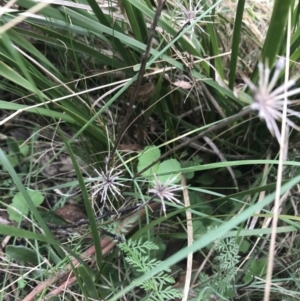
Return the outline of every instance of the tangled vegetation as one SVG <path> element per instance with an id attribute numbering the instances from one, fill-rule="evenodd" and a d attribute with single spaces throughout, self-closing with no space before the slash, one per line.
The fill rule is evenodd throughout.
<path id="1" fill-rule="evenodd" d="M 185 300 L 205 301 L 226 300 L 300 300 L 298 231 L 299 225 L 299 117 L 299 2 L 292 0 L 179 0 L 131 0 L 111 1 L 97 0 L 61 1 L 12 0 L 2 2 L 0 13 L 0 130 L 0 300 Z"/>

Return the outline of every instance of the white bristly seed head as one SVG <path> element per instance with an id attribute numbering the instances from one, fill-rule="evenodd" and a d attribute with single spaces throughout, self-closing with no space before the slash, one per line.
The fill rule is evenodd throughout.
<path id="1" fill-rule="evenodd" d="M 123 198 L 123 197 L 120 191 L 121 187 L 126 186 L 120 182 L 120 177 L 119 177 L 122 172 L 123 171 L 116 172 L 114 168 L 108 169 L 106 164 L 106 169 L 105 171 L 101 171 L 99 172 L 98 170 L 94 169 L 97 174 L 99 178 L 93 189 L 92 197 L 94 197 L 99 194 L 101 195 L 101 202 L 106 202 L 107 200 L 110 201 L 109 198 L 109 193 L 115 197 L 117 195 Z"/>
<path id="2" fill-rule="evenodd" d="M 182 190 L 182 187 L 178 185 L 174 185 L 173 183 L 176 178 L 176 177 L 172 179 L 168 179 L 164 184 L 160 182 L 158 178 L 154 175 L 153 187 L 148 190 L 148 193 L 154 194 L 157 198 L 159 198 L 162 204 L 162 209 L 165 215 L 166 213 L 165 199 L 166 200 L 171 202 L 175 202 L 179 204 L 183 204 L 176 198 L 176 194 L 174 194 L 174 192 Z"/>
<path id="3" fill-rule="evenodd" d="M 286 82 L 274 89 L 279 76 L 285 65 L 285 59 L 281 58 L 276 63 L 274 75 L 270 79 L 270 70 L 267 63 L 265 66 L 261 63 L 258 64 L 259 74 L 259 79 L 258 86 L 255 86 L 248 78 L 244 78 L 245 83 L 248 85 L 253 95 L 253 102 L 250 107 L 254 110 L 257 110 L 260 118 L 265 120 L 268 128 L 272 135 L 275 136 L 280 144 L 281 138 L 281 134 L 276 122 L 282 120 L 282 113 L 284 106 L 285 98 L 298 94 L 300 90 L 299 88 L 288 90 L 297 83 L 294 78 Z M 296 116 L 300 119 L 300 113 L 289 108 L 287 108 L 287 114 L 290 116 Z M 299 131 L 300 129 L 297 125 L 288 118 L 287 119 L 287 125 Z M 299 103 L 299 101 L 295 101 L 287 100 L 287 106 Z"/>
<path id="4" fill-rule="evenodd" d="M 204 7 L 205 6 L 201 5 L 201 0 L 196 2 L 197 3 L 195 6 L 193 1 L 190 1 L 189 4 L 185 3 L 181 3 L 178 1 L 175 2 L 174 16 L 174 20 L 175 24 L 181 26 L 179 27 L 184 27 L 191 24 L 195 24 L 191 27 L 190 34 L 190 39 L 193 40 L 195 30 L 195 26 L 196 27 L 200 30 L 205 33 L 205 32 L 201 26 L 197 23 L 195 23 L 195 21 L 200 15 L 204 13 Z M 189 6 L 188 8 L 185 6 Z"/>

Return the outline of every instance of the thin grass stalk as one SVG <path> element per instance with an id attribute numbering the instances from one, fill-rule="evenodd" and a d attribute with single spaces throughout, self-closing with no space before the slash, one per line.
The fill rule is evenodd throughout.
<path id="1" fill-rule="evenodd" d="M 283 163 L 285 159 L 286 161 L 287 138 L 287 108 L 288 99 L 287 96 L 287 85 L 285 85 L 285 95 L 282 116 L 281 136 L 280 147 L 279 160 L 277 176 L 276 189 L 275 201 L 274 206 L 272 226 L 272 230 L 269 249 L 268 264 L 264 294 L 264 301 L 269 301 L 270 297 L 271 285 L 273 272 L 275 251 L 276 239 L 277 235 L 276 231 L 278 223 L 278 219 L 280 206 L 280 202 L 281 188 L 283 176 Z M 288 21 L 287 32 L 286 55 L 286 61 L 289 61 L 290 51 L 290 45 L 291 23 L 291 7 L 289 7 Z M 285 64 L 285 83 L 288 83 L 289 79 L 289 64 Z"/>

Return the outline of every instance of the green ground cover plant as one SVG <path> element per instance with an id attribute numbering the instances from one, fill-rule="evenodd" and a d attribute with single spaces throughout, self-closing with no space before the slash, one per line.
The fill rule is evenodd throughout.
<path id="1" fill-rule="evenodd" d="M 11 0 L 1 2 L 0 21 L 0 300 L 211 300 L 300 300 L 299 271 L 299 129 L 299 22 L 300 2 L 295 0 L 187 0 L 132 0 L 110 1 L 99 0 L 60 1 Z"/>

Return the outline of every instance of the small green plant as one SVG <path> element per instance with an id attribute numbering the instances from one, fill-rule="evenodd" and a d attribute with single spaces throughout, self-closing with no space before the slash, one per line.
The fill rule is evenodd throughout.
<path id="1" fill-rule="evenodd" d="M 178 171 L 181 167 L 179 161 L 175 159 L 169 159 L 162 162 L 158 162 L 150 168 L 143 172 L 142 175 L 148 179 L 150 189 L 147 191 L 159 198 L 162 204 L 162 209 L 165 214 L 166 212 L 165 200 L 176 203 L 181 204 L 180 200 L 177 199 L 174 193 L 175 192 L 183 189 L 180 185 L 173 185 L 180 180 Z M 153 162 L 157 161 L 160 157 L 160 151 L 158 147 L 154 146 L 148 146 L 145 150 L 139 157 L 138 168 L 137 167 L 139 173 L 146 167 Z"/>
<path id="2" fill-rule="evenodd" d="M 238 254 L 239 252 L 239 246 L 234 237 L 228 238 L 222 238 L 217 241 L 215 245 L 215 252 L 217 253 L 214 259 L 215 266 L 213 276 L 209 277 L 210 276 L 202 272 L 199 276 L 199 281 L 201 288 L 198 292 L 198 297 L 194 300 L 209 300 L 209 296 L 213 293 L 219 294 L 226 298 L 231 298 L 233 293 L 232 286 L 234 283 L 237 271 L 236 265 L 238 264 L 240 257 Z M 199 296 L 203 296 L 200 299 Z"/>
<path id="3" fill-rule="evenodd" d="M 178 172 L 181 166 L 177 159 L 168 159 L 157 163 L 147 170 L 142 173 L 143 176 L 147 178 L 150 182 L 154 182 L 153 176 L 156 175 L 157 180 L 164 184 L 171 179 L 173 183 L 177 183 L 180 179 Z M 159 148 L 155 146 L 150 146 L 145 148 L 144 152 L 139 156 L 138 161 L 138 165 L 137 169 L 139 173 L 146 167 L 153 162 L 159 159 L 161 155 Z"/>
<path id="4" fill-rule="evenodd" d="M 134 273 L 139 276 L 147 273 L 159 265 L 162 262 L 151 257 L 148 255 L 151 251 L 159 249 L 157 245 L 150 241 L 144 241 L 141 239 L 137 240 L 128 240 L 127 242 L 119 244 L 120 249 L 125 253 L 125 261 L 134 269 Z M 170 273 L 170 269 L 166 269 L 160 273 L 146 281 L 142 283 L 140 287 L 144 290 L 146 295 L 144 300 L 151 300 L 155 301 L 160 300 L 169 300 L 182 297 L 182 293 L 176 289 L 170 286 L 175 282 L 173 278 L 167 274 Z"/>
<path id="5" fill-rule="evenodd" d="M 256 277 L 264 278 L 265 273 L 266 275 L 267 265 L 267 261 L 265 257 L 262 257 L 262 258 L 255 260 L 252 261 L 248 271 L 246 272 L 244 277 L 243 278 L 243 279 L 245 283 L 249 283 L 252 280 L 253 276 L 258 276 Z"/>
<path id="6" fill-rule="evenodd" d="M 27 215 L 29 211 L 29 206 L 27 203 L 25 198 L 21 192 L 18 192 L 13 198 L 12 204 L 8 207 L 7 211 L 10 219 L 19 222 L 23 219 L 22 215 L 27 216 Z M 40 205 L 44 201 L 44 197 L 42 193 L 38 191 L 32 190 L 27 189 L 27 193 L 28 193 L 32 201 L 36 207 Z"/>

